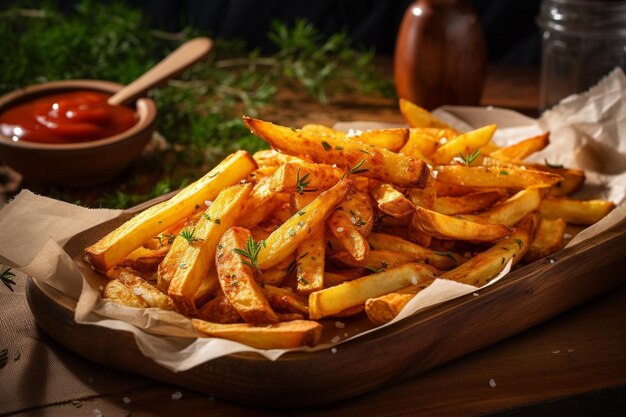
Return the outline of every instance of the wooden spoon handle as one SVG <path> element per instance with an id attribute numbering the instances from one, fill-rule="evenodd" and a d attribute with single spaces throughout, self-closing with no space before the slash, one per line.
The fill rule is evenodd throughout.
<path id="1" fill-rule="evenodd" d="M 213 43 L 209 38 L 199 37 L 188 41 L 183 44 L 152 68 L 130 84 L 126 86 L 108 99 L 108 103 L 112 105 L 118 105 L 127 102 L 140 96 L 151 88 L 168 79 L 187 68 L 206 56 L 211 50 Z"/>

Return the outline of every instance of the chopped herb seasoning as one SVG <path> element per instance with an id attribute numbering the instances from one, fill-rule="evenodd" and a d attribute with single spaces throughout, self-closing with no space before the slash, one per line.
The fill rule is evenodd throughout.
<path id="1" fill-rule="evenodd" d="M 470 154 L 466 154 L 464 155 L 460 152 L 459 151 L 459 156 L 462 160 L 466 166 L 471 166 L 471 165 L 474 161 L 480 154 L 480 150 L 476 150 L 476 151 Z"/>
<path id="2" fill-rule="evenodd" d="M 515 241 L 518 245 L 520 249 L 521 249 L 523 245 L 523 241 L 520 239 L 515 239 Z"/>
<path id="3" fill-rule="evenodd" d="M 305 285 L 309 285 L 309 284 L 308 280 L 304 279 L 306 278 L 300 277 L 298 278 L 298 282 L 303 284 Z"/>
<path id="4" fill-rule="evenodd" d="M 370 153 L 362 149 L 359 149 L 358 151 L 365 154 L 370 155 Z"/>
<path id="5" fill-rule="evenodd" d="M 325 151 L 330 151 L 328 150 L 332 149 L 331 145 L 327 142 L 326 141 L 322 141 L 321 144 Z"/>
<path id="6" fill-rule="evenodd" d="M 289 229 L 288 233 L 289 237 L 291 237 L 295 236 L 296 233 L 294 229 Z"/>
<path id="7" fill-rule="evenodd" d="M 335 150 L 342 151 L 344 148 L 341 146 L 335 146 Z"/>
<path id="8" fill-rule="evenodd" d="M 222 224 L 221 223 L 221 220 L 218 218 L 214 220 L 214 223 L 218 225 Z"/>
<path id="9" fill-rule="evenodd" d="M 211 179 L 216 177 L 216 176 L 220 174 L 220 171 L 218 171 L 213 174 L 209 174 L 208 178 L 212 178 Z"/>
<path id="10" fill-rule="evenodd" d="M 300 211 L 297 213 L 299 216 L 303 216 L 306 212 L 304 211 Z"/>
<path id="11" fill-rule="evenodd" d="M 248 260 L 242 260 L 242 263 L 255 269 L 259 271 L 258 263 L 257 262 L 258 254 L 262 247 L 266 247 L 266 242 L 263 240 L 257 243 L 250 235 L 248 238 L 245 250 L 238 248 L 234 248 L 233 251 Z"/>
<path id="12" fill-rule="evenodd" d="M 455 262 L 456 264 L 457 262 L 457 261 L 453 255 L 454 254 L 450 251 L 434 251 L 434 253 L 441 256 L 445 256 L 449 258 Z"/>
<path id="13" fill-rule="evenodd" d="M 502 175 L 508 175 L 510 174 L 506 171 L 500 171 L 499 174 Z"/>
<path id="14" fill-rule="evenodd" d="M 180 236 L 186 240 L 189 244 L 191 244 L 197 241 L 201 241 L 204 239 L 197 238 L 194 236 L 195 230 L 195 228 L 185 228 L 180 232 L 179 236 Z"/>
<path id="15" fill-rule="evenodd" d="M 310 173 L 305 174 L 304 176 L 300 177 L 300 169 L 299 167 L 297 172 L 296 187 L 299 194 L 303 194 L 305 192 L 313 192 L 318 190 L 316 189 L 311 189 L 307 190 L 306 188 L 310 185 L 311 180 L 306 181 L 309 177 Z"/>

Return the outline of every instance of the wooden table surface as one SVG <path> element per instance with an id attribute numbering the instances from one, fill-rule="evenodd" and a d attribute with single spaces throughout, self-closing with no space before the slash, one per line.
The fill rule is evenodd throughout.
<path id="1" fill-rule="evenodd" d="M 15 414 L 19 416 L 76 416 L 95 415 L 97 409 L 105 416 L 164 416 L 183 415 L 189 417 L 205 415 L 254 416 L 337 416 L 360 415 L 396 416 L 501 415 L 523 416 L 546 415 L 626 415 L 626 287 L 622 286 L 618 290 L 603 295 L 523 333 L 420 375 L 359 397 L 312 409 L 287 411 L 250 408 L 156 382 L 152 387 L 96 397 L 76 403 L 69 402 Z M 330 124 L 344 120 L 372 120 L 402 122 L 395 102 L 380 99 L 346 98 L 325 107 L 291 93 L 282 93 L 273 107 L 260 116 L 295 126 L 310 122 Z M 482 104 L 513 108 L 531 115 L 536 114 L 538 102 L 538 72 L 534 70 L 497 68 L 490 71 Z M 328 390 L 341 388 L 328 381 Z M 614 271 L 619 274 L 624 278 L 624 271 Z"/>

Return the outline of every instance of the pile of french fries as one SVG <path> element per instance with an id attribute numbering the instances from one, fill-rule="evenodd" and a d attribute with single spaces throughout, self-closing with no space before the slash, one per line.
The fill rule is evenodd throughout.
<path id="1" fill-rule="evenodd" d="M 248 117 L 242 118 L 251 131 L 268 142 L 273 149 L 251 155 L 244 151 L 234 152 L 203 177 L 163 203 L 148 208 L 85 250 L 92 268 L 110 278 L 102 296 L 128 306 L 171 310 L 190 317 L 194 328 L 204 335 L 234 340 L 259 348 L 290 348 L 319 343 L 323 327 L 320 320 L 366 315 L 376 326 L 392 320 L 413 296 L 439 277 L 480 287 L 501 272 L 509 262 L 533 262 L 562 248 L 566 224 L 590 225 L 603 218 L 615 205 L 604 200 L 578 201 L 566 197 L 581 187 L 585 178 L 582 170 L 523 162 L 527 157 L 549 144 L 548 133 L 521 140 L 512 146 L 499 147 L 490 141 L 497 127 L 493 124 L 465 133 L 458 132 L 427 111 L 402 99 L 399 108 L 411 127 L 346 133 L 316 124 L 295 129 Z"/>

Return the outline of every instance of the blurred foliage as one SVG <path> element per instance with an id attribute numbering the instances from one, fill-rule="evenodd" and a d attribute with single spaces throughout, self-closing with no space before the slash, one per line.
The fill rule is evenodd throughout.
<path id="1" fill-rule="evenodd" d="M 241 122 L 241 114 L 256 115 L 261 107 L 269 103 L 280 87 L 291 86 L 303 88 L 322 103 L 326 103 L 329 96 L 346 92 L 393 94 L 390 80 L 384 80 L 375 73 L 372 63 L 374 52 L 354 50 L 346 33 L 338 33 L 326 39 L 309 23 L 298 20 L 291 26 L 275 21 L 268 36 L 278 46 L 278 52 L 270 56 L 261 56 L 257 50 L 248 51 L 241 42 L 216 40 L 213 52 L 210 57 L 149 94 L 157 103 L 159 110 L 157 129 L 167 140 L 167 146 L 150 152 L 125 173 L 123 180 L 91 204 L 105 207 L 124 208 L 180 187 L 201 175 L 227 154 L 236 149 L 245 149 L 251 152 L 267 147 L 265 143 L 251 134 Z M 80 3 L 72 13 L 65 15 L 50 5 L 25 8 L 23 1 L 13 7 L 0 11 L 0 50 L 12 52 L 0 55 L 0 93 L 39 82 L 64 79 L 101 79 L 125 83 L 132 81 L 186 40 L 203 34 L 192 28 L 173 34 L 152 30 L 140 11 L 118 2 L 99 3 L 87 0 Z M 64 190 L 50 189 L 48 195 L 75 202 Z"/>

